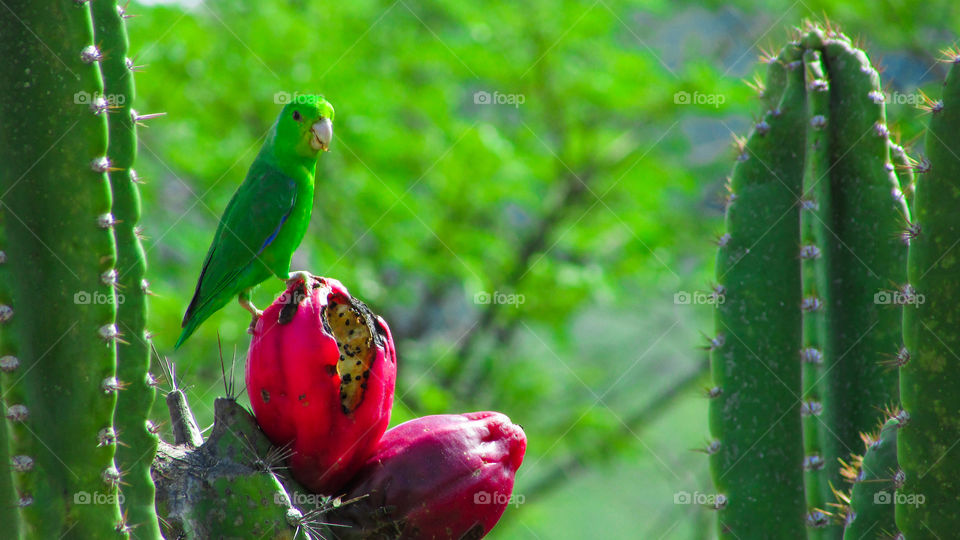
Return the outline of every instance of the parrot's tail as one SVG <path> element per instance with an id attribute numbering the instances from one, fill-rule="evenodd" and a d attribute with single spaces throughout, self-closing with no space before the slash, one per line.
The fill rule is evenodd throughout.
<path id="1" fill-rule="evenodd" d="M 192 310 L 188 310 L 188 314 L 184 319 L 181 333 L 175 345 L 174 350 L 178 349 L 196 330 L 196 329 L 212 315 L 228 304 L 234 296 L 227 293 L 227 295 L 219 295 L 202 304 L 198 309 Z"/>

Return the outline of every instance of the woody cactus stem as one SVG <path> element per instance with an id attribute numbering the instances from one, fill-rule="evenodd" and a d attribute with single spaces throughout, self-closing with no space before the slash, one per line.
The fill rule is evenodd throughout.
<path id="1" fill-rule="evenodd" d="M 960 145 L 957 135 L 960 131 L 960 50 L 947 51 L 947 61 L 952 63 L 944 88 L 942 100 L 930 106 L 932 114 L 925 140 L 926 158 L 929 162 L 929 171 L 918 175 L 914 205 L 914 218 L 906 234 L 910 241 L 908 271 L 911 284 L 924 301 L 906 307 L 903 318 L 904 342 L 910 358 L 900 369 L 900 386 L 903 406 L 909 419 L 901 431 L 898 443 L 899 457 L 906 480 L 897 499 L 896 522 L 907 538 L 955 537 L 960 527 L 960 460 L 957 455 L 960 436 L 960 371 L 956 368 L 960 362 L 960 281 L 958 277 L 960 254 L 956 244 L 960 233 Z M 915 501 L 923 497 L 924 504 L 908 504 L 911 495 Z"/>
<path id="2" fill-rule="evenodd" d="M 115 252 L 107 160 L 107 116 L 79 98 L 103 93 L 99 63 L 102 55 L 95 43 L 89 4 L 67 0 L 52 2 L 21 2 L 0 12 L 0 55 L 5 59 L 0 68 L 0 113 L 5 125 L 0 135 L 0 190 L 8 244 L 4 249 L 10 275 L 10 299 L 4 330 L 3 380 L 5 419 L 10 436 L 11 457 L 4 472 L 12 470 L 21 519 L 21 535 L 30 538 L 114 538 L 126 535 L 117 498 L 121 478 L 113 462 L 116 441 L 112 418 L 117 397 L 115 301 L 114 292 Z"/>
<path id="3" fill-rule="evenodd" d="M 803 55 L 806 91 L 807 120 L 805 158 L 800 218 L 801 222 L 801 241 L 799 251 L 803 282 L 803 298 L 801 305 L 803 316 L 803 345 L 799 355 L 803 366 L 803 403 L 801 407 L 804 429 L 804 462 L 808 511 L 807 524 L 812 527 L 809 538 L 823 538 L 822 529 L 829 522 L 825 511 L 829 488 L 825 478 L 820 419 L 822 408 L 821 388 L 824 342 L 827 336 L 825 303 L 822 296 L 828 289 L 827 256 L 824 252 L 829 234 L 825 224 L 830 212 L 829 151 L 829 85 L 819 50 L 806 50 Z M 815 46 L 822 42 L 820 34 L 811 32 L 804 44 Z"/>
<path id="4" fill-rule="evenodd" d="M 123 8 L 114 0 L 93 0 L 91 4 L 95 25 L 95 39 L 102 49 L 103 58 L 100 63 L 104 85 L 104 95 L 95 107 L 109 106 L 107 155 L 114 169 L 108 172 L 113 199 L 112 212 L 116 223 L 113 229 L 117 247 L 116 286 L 124 301 L 117 305 L 117 327 L 122 337 L 117 350 L 117 376 L 121 388 L 114 417 L 115 429 L 119 443 L 114 461 L 124 476 L 122 505 L 129 523 L 136 525 L 136 537 L 142 540 L 162 538 L 155 510 L 155 488 L 150 475 L 150 467 L 157 448 L 158 438 L 147 419 L 156 395 L 154 379 L 150 373 L 150 354 L 149 337 L 145 328 L 147 311 L 146 257 L 138 235 L 137 225 L 140 217 L 140 198 L 133 167 L 137 152 L 136 112 L 132 108 L 135 92 L 133 72 L 127 56 L 128 44 Z"/>
<path id="5" fill-rule="evenodd" d="M 836 486 L 842 485 L 838 461 L 858 451 L 861 445 L 860 433 L 871 431 L 884 420 L 882 410 L 885 405 L 898 402 L 897 370 L 887 361 L 895 355 L 901 342 L 900 321 L 906 281 L 906 246 L 899 234 L 908 213 L 889 153 L 890 144 L 879 75 L 864 52 L 854 47 L 844 35 L 831 35 L 824 43 L 822 51 L 830 86 L 829 165 L 829 178 L 823 178 L 822 183 L 829 183 L 829 213 L 824 215 L 827 243 L 822 247 L 827 265 L 829 288 L 823 292 L 827 334 L 823 348 L 823 409 L 820 418 L 826 481 Z M 839 527 L 832 527 L 836 538 Z"/>
<path id="6" fill-rule="evenodd" d="M 708 447 L 712 475 L 718 492 L 717 505 L 720 538 L 803 538 L 805 508 L 802 463 L 803 455 L 800 409 L 801 371 L 797 355 L 802 333 L 801 304 L 801 277 L 796 250 L 800 234 L 799 203 L 802 187 L 804 139 L 795 135 L 803 132 L 806 121 L 804 81 L 800 47 L 790 45 L 779 58 L 787 68 L 787 82 L 777 109 L 767 111 L 743 146 L 731 178 L 731 201 L 726 214 L 726 233 L 721 237 L 717 263 L 717 281 L 726 293 L 726 301 L 716 309 L 716 335 L 712 342 L 711 369 L 716 387 L 709 407 L 712 441 Z M 776 497 L 761 496 L 774 484 L 780 488 Z"/>

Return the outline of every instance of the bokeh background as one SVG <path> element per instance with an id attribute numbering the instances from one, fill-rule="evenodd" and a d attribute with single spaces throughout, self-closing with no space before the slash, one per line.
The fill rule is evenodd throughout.
<path id="1" fill-rule="evenodd" d="M 397 341 L 400 369 L 393 423 L 430 413 L 500 410 L 524 427 L 530 442 L 511 506 L 490 538 L 712 538 L 713 516 L 696 498 L 711 491 L 705 455 L 695 451 L 706 444 L 706 335 L 711 333 L 712 306 L 697 291 L 710 290 L 715 237 L 721 233 L 725 177 L 732 164 L 731 135 L 745 133 L 760 108 L 746 81 L 758 73 L 757 55 L 777 48 L 803 19 L 828 17 L 851 35 L 862 37 L 873 60 L 883 66 L 891 126 L 909 144 L 921 130 L 918 88 L 936 95 L 944 70 L 935 62 L 938 50 L 956 43 L 956 2 L 854 1 L 841 6 L 822 1 L 624 2 L 613 0 L 468 3 L 454 0 L 349 2 L 184 0 L 139 2 L 129 6 L 132 49 L 138 66 L 136 109 L 141 113 L 166 112 L 142 129 L 138 173 L 145 178 L 143 223 L 152 286 L 151 325 L 159 353 L 175 363 L 202 426 L 211 425 L 213 397 L 224 393 L 219 358 L 236 362 L 235 379 L 242 388 L 249 315 L 234 303 L 207 322 L 181 350 L 173 351 L 181 319 L 221 212 L 250 165 L 286 95 L 321 92 L 337 107 L 334 143 L 320 161 L 312 224 L 292 266 L 339 279 L 390 323 Z M 262 308 L 282 290 L 279 280 L 264 283 L 254 298 Z"/>

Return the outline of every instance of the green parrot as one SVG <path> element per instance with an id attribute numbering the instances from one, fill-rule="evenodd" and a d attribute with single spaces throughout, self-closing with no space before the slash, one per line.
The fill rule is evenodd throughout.
<path id="1" fill-rule="evenodd" d="M 308 278 L 307 272 L 290 272 L 291 257 L 305 235 L 312 212 L 315 170 L 320 152 L 329 150 L 333 129 L 334 110 L 331 104 L 320 96 L 298 94 L 291 103 L 285 105 L 267 135 L 265 142 L 242 183 L 227 205 L 204 261 L 194 294 L 182 321 L 182 331 L 174 348 L 179 348 L 205 320 L 237 296 L 240 304 L 251 313 L 254 325 L 262 313 L 251 303 L 250 296 L 253 288 L 273 275 L 287 281 Z"/>

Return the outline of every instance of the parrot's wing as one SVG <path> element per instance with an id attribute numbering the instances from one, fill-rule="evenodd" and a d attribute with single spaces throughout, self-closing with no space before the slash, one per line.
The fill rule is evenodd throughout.
<path id="1" fill-rule="evenodd" d="M 294 207 L 297 192 L 295 180 L 268 166 L 257 167 L 255 163 L 243 183 L 231 199 L 221 219 L 213 241 L 205 259 L 193 298 L 182 321 L 185 326 L 193 314 L 202 308 L 206 302 L 219 296 L 236 284 L 236 280 L 240 273 L 259 257 L 276 237 Z"/>

